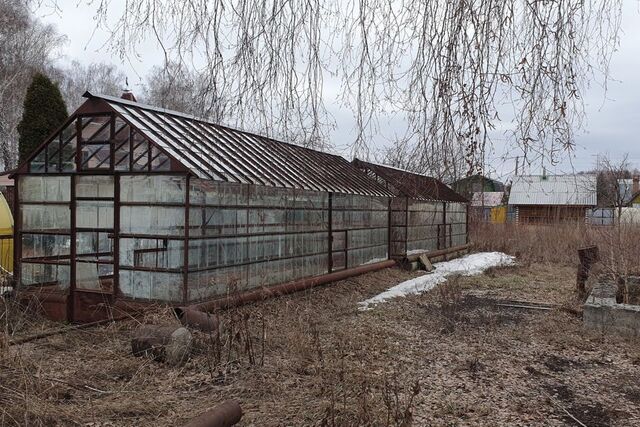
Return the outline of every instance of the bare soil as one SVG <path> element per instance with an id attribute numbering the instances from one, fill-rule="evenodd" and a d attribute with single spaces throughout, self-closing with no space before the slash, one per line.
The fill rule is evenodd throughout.
<path id="1" fill-rule="evenodd" d="M 356 304 L 402 281 L 422 274 L 389 269 L 346 280 L 329 286 L 220 313 L 220 335 L 196 333 L 196 350 L 184 367 L 173 367 L 130 355 L 130 336 L 139 323 L 177 323 L 170 310 L 158 308 L 143 318 L 95 328 L 75 331 L 0 350 L 0 425 L 52 425 L 135 426 L 180 425 L 201 412 L 229 398 L 238 399 L 244 411 L 241 426 L 347 426 L 351 425 L 454 426 L 472 425 L 625 426 L 640 425 L 640 340 L 598 334 L 583 328 L 579 304 L 573 298 L 576 267 L 545 264 L 495 269 L 477 277 L 456 277 L 427 294 L 397 299 L 361 312 Z M 510 307 L 528 302 L 553 306 L 550 310 Z M 41 327 L 36 323 L 18 330 L 21 334 Z"/>

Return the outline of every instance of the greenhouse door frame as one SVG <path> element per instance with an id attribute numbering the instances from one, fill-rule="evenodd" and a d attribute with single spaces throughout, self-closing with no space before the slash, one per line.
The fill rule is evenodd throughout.
<path id="1" fill-rule="evenodd" d="M 71 212 L 70 273 L 69 296 L 67 307 L 68 319 L 73 322 L 88 322 L 105 319 L 112 318 L 111 307 L 114 303 L 118 293 L 119 285 L 119 239 L 120 207 L 119 174 L 111 172 L 102 173 L 95 171 L 71 174 L 71 189 L 70 206 Z M 78 227 L 78 203 L 83 201 L 106 202 L 112 201 L 112 222 L 111 227 Z M 113 197 L 77 197 L 77 190 L 78 178 L 84 176 L 102 176 L 113 177 Z M 94 234 L 96 244 L 100 246 L 100 239 L 105 236 L 110 242 L 110 250 L 102 253 L 99 249 L 92 253 L 78 254 L 79 238 L 79 233 Z M 97 277 L 99 288 L 94 288 L 78 285 L 81 276 L 78 271 L 78 265 L 95 263 L 98 273 Z M 108 269 L 111 265 L 110 274 L 100 275 L 100 269 L 104 268 Z M 89 256 L 95 256 L 95 261 L 81 259 L 82 255 Z"/>

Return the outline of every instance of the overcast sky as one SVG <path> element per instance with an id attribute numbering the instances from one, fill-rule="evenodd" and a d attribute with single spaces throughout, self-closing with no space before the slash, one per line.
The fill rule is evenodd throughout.
<path id="1" fill-rule="evenodd" d="M 640 147 L 638 135 L 640 131 L 640 78 L 640 14 L 637 0 L 624 0 L 621 41 L 618 51 L 614 54 L 611 66 L 611 78 L 607 93 L 597 84 L 592 84 L 585 97 L 586 111 L 586 129 L 577 135 L 577 147 L 574 153 L 551 172 L 564 173 L 594 168 L 598 154 L 605 154 L 616 160 L 628 153 L 632 167 L 640 168 Z M 59 32 L 66 35 L 68 40 L 62 52 L 60 61 L 67 62 L 76 59 L 84 63 L 97 62 L 108 62 L 116 64 L 128 75 L 130 85 L 135 92 L 136 86 L 153 66 L 162 65 L 161 58 L 154 43 L 145 43 L 139 52 L 139 59 L 129 62 L 124 62 L 116 56 L 110 55 L 104 47 L 106 34 L 94 31 L 93 10 L 79 0 L 57 1 L 62 10 L 55 13 L 43 6 L 37 13 L 42 21 L 54 24 Z M 353 139 L 354 121 L 350 112 L 339 108 L 332 101 L 338 89 L 337 84 L 325 88 L 329 110 L 336 120 L 337 128 L 332 135 L 332 142 L 340 148 Z M 502 161 L 503 156 L 513 158 L 505 149 L 504 138 L 498 137 L 493 151 L 489 156 L 493 176 L 504 179 L 514 171 L 514 160 Z M 380 124 L 389 131 L 401 133 L 403 124 L 399 119 L 393 122 Z M 386 141 L 376 141 L 377 145 L 383 145 Z M 534 168 L 533 173 L 540 172 Z"/>

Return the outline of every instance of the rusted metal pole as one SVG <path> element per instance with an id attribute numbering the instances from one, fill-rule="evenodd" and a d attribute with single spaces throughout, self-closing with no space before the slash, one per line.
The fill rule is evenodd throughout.
<path id="1" fill-rule="evenodd" d="M 243 415 L 242 410 L 238 402 L 234 400 L 229 400 L 205 412 L 188 422 L 184 427 L 230 427 L 239 422 Z"/>
<path id="2" fill-rule="evenodd" d="M 598 260 L 598 246 L 590 246 L 578 249 L 579 263 L 576 284 L 577 292 L 580 297 L 584 297 L 586 292 L 585 285 L 589 275 L 590 270 L 594 262 Z"/>
<path id="3" fill-rule="evenodd" d="M 187 307 L 179 307 L 174 309 L 175 313 L 182 324 L 199 330 L 205 332 L 213 332 L 217 330 L 219 324 L 218 319 L 211 314 L 204 311 L 200 311 L 189 306 Z"/>
<path id="4" fill-rule="evenodd" d="M 380 262 L 361 266 L 345 270 L 342 270 L 316 277 L 308 278 L 283 284 L 249 291 L 236 295 L 223 298 L 182 307 L 175 308 L 176 315 L 180 318 L 184 317 L 184 312 L 197 311 L 211 312 L 222 309 L 225 309 L 259 301 L 276 296 L 284 295 L 308 289 L 317 286 L 378 270 L 395 266 L 396 260 L 387 260 Z"/>

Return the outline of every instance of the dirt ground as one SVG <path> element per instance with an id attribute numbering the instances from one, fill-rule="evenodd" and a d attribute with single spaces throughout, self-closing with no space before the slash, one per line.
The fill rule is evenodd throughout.
<path id="1" fill-rule="evenodd" d="M 496 425 L 515 426 L 546 425 L 627 426 L 640 425 L 640 341 L 603 335 L 583 329 L 579 307 L 572 299 L 576 268 L 536 264 L 496 269 L 475 277 L 455 277 L 427 294 L 397 299 L 360 312 L 356 303 L 418 274 L 391 268 L 302 293 L 220 313 L 221 327 L 219 336 L 196 333 L 196 350 L 185 366 L 177 368 L 130 355 L 130 332 L 141 323 L 176 323 L 169 310 L 158 310 L 137 321 L 125 321 L 106 327 L 80 330 L 0 350 L 0 425 L 43 425 L 138 426 L 179 425 L 225 399 L 238 399 L 245 413 L 240 426 L 338 426 L 361 425 L 430 426 Z M 515 308 L 497 304 L 524 305 L 523 301 L 554 305 L 551 310 Z"/>

